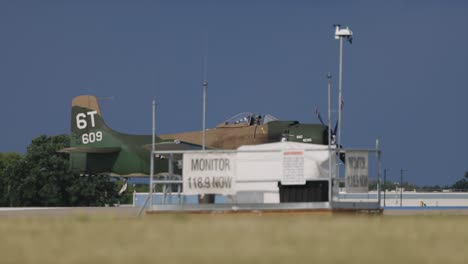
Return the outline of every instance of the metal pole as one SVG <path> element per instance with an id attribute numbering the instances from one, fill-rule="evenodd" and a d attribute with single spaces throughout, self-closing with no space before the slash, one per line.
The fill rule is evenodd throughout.
<path id="1" fill-rule="evenodd" d="M 138 216 L 140 216 L 146 206 L 148 202 L 148 200 L 152 200 L 150 202 L 150 209 L 153 205 L 153 188 L 154 180 L 153 182 L 154 170 L 154 161 L 155 141 L 155 114 L 156 104 L 154 99 L 153 98 L 152 105 L 152 149 L 150 155 L 150 183 L 148 196 L 146 198 L 142 206 L 138 212 Z"/>
<path id="2" fill-rule="evenodd" d="M 169 156 L 169 180 L 173 180 L 174 170 L 173 166 L 174 162 L 174 157 L 173 153 L 170 153 Z M 166 184 L 164 185 L 168 185 L 169 188 L 166 187 L 166 193 L 169 189 L 169 193 L 168 195 L 169 199 L 169 203 L 172 203 L 172 183 L 168 183 L 170 184 Z M 166 198 L 165 201 L 166 203 Z"/>
<path id="3" fill-rule="evenodd" d="M 332 172 L 331 155 L 331 77 L 332 77 L 330 73 L 329 72 L 327 76 L 328 82 L 328 152 L 329 158 L 328 156 L 329 172 L 329 201 L 331 204 L 333 196 L 332 194 L 333 188 L 333 186 L 332 188 L 333 182 Z"/>
<path id="4" fill-rule="evenodd" d="M 202 125 L 203 129 L 202 134 L 202 150 L 205 150 L 205 139 L 206 121 L 206 100 L 207 84 L 207 80 L 204 80 L 203 83 L 203 116 Z"/>
<path id="5" fill-rule="evenodd" d="M 384 208 L 386 205 L 386 190 L 385 186 L 386 180 L 386 175 L 387 169 L 384 169 L 384 181 L 383 185 L 384 193 Z"/>
<path id="6" fill-rule="evenodd" d="M 332 77 L 330 73 L 329 72 L 327 76 L 328 80 L 328 143 L 329 149 L 331 146 L 331 79 Z"/>
<path id="7" fill-rule="evenodd" d="M 341 115 L 342 105 L 342 64 L 343 50 L 343 37 L 340 37 L 340 44 L 339 63 L 339 93 L 338 112 L 338 129 L 337 142 L 339 148 L 341 145 L 341 127 L 342 119 Z"/>
<path id="8" fill-rule="evenodd" d="M 155 137 L 156 129 L 155 122 L 156 116 L 155 118 L 156 107 L 156 103 L 154 99 L 153 98 L 152 107 L 152 147 L 150 163 L 150 207 L 152 207 L 153 203 L 154 181 L 153 176 L 154 178 L 154 160 L 155 142 Z"/>
<path id="9" fill-rule="evenodd" d="M 378 138 L 376 141 L 376 144 L 377 157 L 378 167 L 378 182 L 377 186 L 378 190 L 378 200 L 379 208 L 381 205 L 381 160 L 380 143 Z"/>
<path id="10" fill-rule="evenodd" d="M 336 144 L 337 142 L 338 155 L 340 155 L 341 145 L 341 122 L 342 116 L 341 118 L 342 102 L 342 61 L 343 37 L 340 37 L 340 41 L 339 62 L 339 96 L 338 101 L 339 99 L 338 106 L 338 123 L 337 140 Z M 340 165 L 339 167 L 338 165 L 337 170 L 338 177 L 340 177 Z"/>
<path id="11" fill-rule="evenodd" d="M 206 123 L 206 100 L 207 86 L 207 82 L 206 78 L 203 82 L 203 122 L 202 141 L 202 149 L 204 152 L 206 145 L 205 139 Z M 199 203 L 201 199 L 201 201 L 204 201 L 201 203 L 210 203 L 214 203 L 215 196 L 213 195 L 215 194 L 205 194 L 203 197 L 203 199 L 199 194 Z"/>
<path id="12" fill-rule="evenodd" d="M 402 207 L 402 202 L 403 190 L 402 192 L 403 188 L 403 169 L 401 169 L 400 182 L 400 207 Z"/>

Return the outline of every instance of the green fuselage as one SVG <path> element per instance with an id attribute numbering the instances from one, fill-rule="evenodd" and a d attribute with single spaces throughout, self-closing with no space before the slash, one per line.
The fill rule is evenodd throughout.
<path id="1" fill-rule="evenodd" d="M 121 133 L 113 130 L 106 126 L 101 115 L 96 98 L 92 96 L 79 96 L 72 101 L 71 140 L 71 147 L 60 151 L 70 153 L 70 164 L 73 171 L 90 174 L 105 174 L 127 176 L 145 176 L 150 174 L 150 146 L 152 139 L 152 135 L 133 135 Z M 277 142 L 283 140 L 317 144 L 327 144 L 327 127 L 319 124 L 301 124 L 296 121 L 280 121 L 276 120 L 261 124 L 250 122 L 239 124 L 220 124 L 217 128 L 205 130 L 206 148 L 215 149 L 235 149 L 242 145 L 250 145 Z M 156 136 L 156 143 L 175 141 L 187 143 L 197 146 L 202 145 L 202 131 L 197 131 L 160 135 Z M 155 172 L 167 172 L 168 164 L 167 160 L 155 159 Z"/>

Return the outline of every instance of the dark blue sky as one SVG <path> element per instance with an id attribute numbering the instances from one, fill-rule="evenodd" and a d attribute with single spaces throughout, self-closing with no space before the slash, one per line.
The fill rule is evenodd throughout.
<path id="1" fill-rule="evenodd" d="M 399 168 L 407 169 L 405 179 L 417 184 L 452 184 L 468 170 L 468 1 L 357 1 L 47 1 L 0 1 L 0 112 L 2 123 L 0 131 L 0 152 L 15 151 L 24 153 L 33 138 L 41 134 L 51 135 L 69 133 L 71 99 L 78 95 L 115 96 L 114 100 L 101 103 L 106 122 L 114 129 L 130 133 L 151 134 L 151 101 L 154 96 L 158 102 L 157 133 L 176 132 L 201 129 L 202 103 L 203 56 L 207 53 L 208 109 L 207 125 L 212 127 L 238 112 L 270 113 L 282 119 L 318 122 L 313 112 L 317 105 L 326 116 L 327 103 L 326 72 L 332 72 L 336 99 L 338 83 L 338 42 L 333 38 L 335 22 L 350 26 L 354 33 L 354 43 L 344 47 L 343 89 L 345 104 L 343 115 L 343 143 L 346 147 L 363 148 L 374 147 L 376 137 L 380 139 L 383 151 L 383 167 L 390 169 L 390 178 L 399 179 Z"/>

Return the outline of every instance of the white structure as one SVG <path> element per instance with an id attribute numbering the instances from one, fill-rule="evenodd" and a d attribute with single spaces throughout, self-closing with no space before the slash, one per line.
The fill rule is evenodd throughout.
<path id="1" fill-rule="evenodd" d="M 151 200 L 149 211 L 154 212 L 185 211 L 189 212 L 236 211 L 250 211 L 267 210 L 272 211 L 336 210 L 351 210 L 380 211 L 380 195 L 377 195 L 376 200 L 357 202 L 340 201 L 338 195 L 338 185 L 336 171 L 336 149 L 326 145 L 292 142 L 279 142 L 259 145 L 240 146 L 237 150 L 208 150 L 202 151 L 190 150 L 154 151 L 152 155 L 159 154 L 169 155 L 168 164 L 172 164 L 175 155 L 183 154 L 182 177 L 178 179 L 167 178 L 152 180 L 150 184 L 159 184 L 163 186 L 161 195 L 151 193 L 146 198 L 140 209 L 140 213 L 146 208 L 147 202 Z M 205 194 L 217 194 L 214 204 L 198 204 L 198 197 Z M 380 165 L 380 149 L 371 150 L 341 150 L 345 151 L 363 151 L 376 153 L 377 161 Z M 179 192 L 171 194 L 166 187 L 175 184 Z M 173 175 L 173 169 L 170 165 L 168 175 Z M 182 192 L 181 185 L 185 186 Z"/>
<path id="2" fill-rule="evenodd" d="M 328 181 L 331 177 L 335 177 L 335 166 L 331 166 L 333 169 L 330 174 L 329 167 L 329 157 L 331 157 L 330 163 L 335 164 L 335 155 L 329 155 L 328 145 L 318 145 L 305 143 L 287 142 L 274 143 L 257 145 L 244 146 L 238 147 L 237 158 L 237 195 L 230 197 L 231 201 L 237 203 L 280 203 L 278 181 L 285 185 L 304 184 L 308 181 Z"/>

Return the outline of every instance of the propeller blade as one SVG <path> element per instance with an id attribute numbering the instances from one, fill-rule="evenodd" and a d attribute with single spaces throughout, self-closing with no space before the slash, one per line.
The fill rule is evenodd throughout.
<path id="1" fill-rule="evenodd" d="M 315 111 L 318 118 L 322 125 L 326 126 L 324 122 L 318 109 L 317 107 L 316 110 L 317 111 Z"/>

